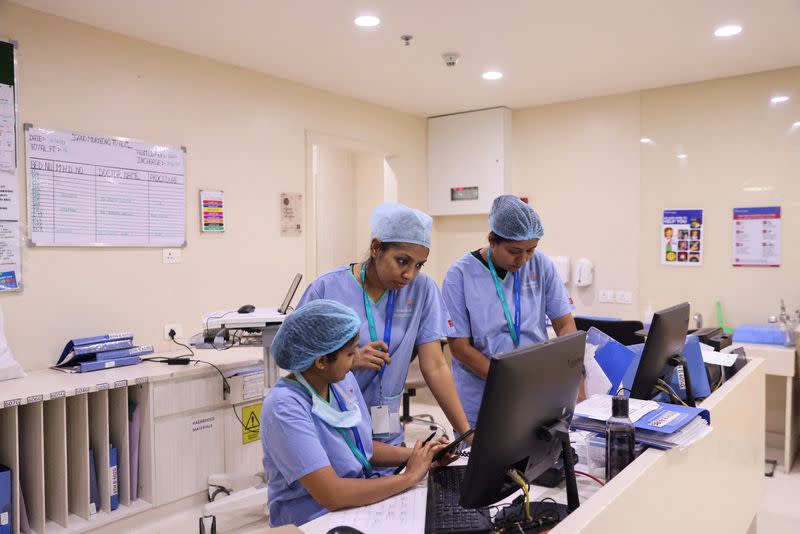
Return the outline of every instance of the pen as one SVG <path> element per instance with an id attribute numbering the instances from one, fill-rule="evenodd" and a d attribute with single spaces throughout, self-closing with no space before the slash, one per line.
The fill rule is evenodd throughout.
<path id="1" fill-rule="evenodd" d="M 397 467 L 392 474 L 397 475 L 406 467 L 408 462 L 404 461 L 399 465 Z M 436 431 L 435 431 L 425 439 L 422 444 L 423 446 L 429 442 L 436 434 Z"/>

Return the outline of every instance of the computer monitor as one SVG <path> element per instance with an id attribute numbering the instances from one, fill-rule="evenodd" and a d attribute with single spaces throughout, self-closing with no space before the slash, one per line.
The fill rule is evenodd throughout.
<path id="1" fill-rule="evenodd" d="M 302 279 L 302 273 L 297 273 L 294 278 L 286 295 L 281 305 L 277 310 L 281 315 L 285 315 L 297 290 Z"/>
<path id="2" fill-rule="evenodd" d="M 469 460 L 461 487 L 461 505 L 468 508 L 488 506 L 503 499 L 521 488 L 505 473 L 515 468 L 529 483 L 554 465 L 562 452 L 566 450 L 564 461 L 571 510 L 578 506 L 572 454 L 569 442 L 569 427 L 577 397 L 584 363 L 585 332 L 577 332 L 544 343 L 495 356 L 491 360 Z"/>
<path id="3" fill-rule="evenodd" d="M 632 345 L 641 343 L 643 339 L 637 332 L 643 329 L 643 324 L 641 321 L 623 320 L 607 320 L 582 317 L 577 316 L 574 318 L 577 329 L 587 332 L 593 327 L 609 336 L 613 339 L 624 345 Z"/>
<path id="4" fill-rule="evenodd" d="M 690 405 L 694 406 L 694 396 L 691 390 L 691 383 L 686 362 L 682 355 L 688 329 L 690 308 L 688 303 L 683 303 L 660 311 L 654 314 L 636 373 L 631 388 L 630 397 L 638 399 L 650 400 L 657 392 L 655 387 L 660 379 L 669 383 L 676 367 L 681 366 L 686 383 L 687 401 Z"/>

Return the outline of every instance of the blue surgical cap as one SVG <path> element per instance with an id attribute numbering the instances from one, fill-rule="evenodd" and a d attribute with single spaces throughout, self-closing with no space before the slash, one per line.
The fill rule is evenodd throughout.
<path id="1" fill-rule="evenodd" d="M 309 368 L 318 357 L 330 354 L 341 348 L 359 332 L 361 321 L 352 309 L 336 301 L 322 299 L 309 302 L 285 318 L 275 337 L 271 347 L 271 354 L 280 368 L 295 372 L 304 371 Z"/>
<path id="2" fill-rule="evenodd" d="M 429 248 L 431 243 L 432 221 L 430 216 L 418 210 L 396 203 L 386 203 L 377 207 L 373 212 L 371 219 L 371 237 L 387 243 L 393 242 L 417 244 Z"/>
<path id="3" fill-rule="evenodd" d="M 541 219 L 534 209 L 515 196 L 511 195 L 501 195 L 494 200 L 489 215 L 489 224 L 491 231 L 499 236 L 509 240 L 520 241 L 542 238 L 544 233 Z"/>

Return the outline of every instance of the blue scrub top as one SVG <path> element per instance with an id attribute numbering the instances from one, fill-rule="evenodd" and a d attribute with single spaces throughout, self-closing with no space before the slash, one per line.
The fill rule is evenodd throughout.
<path id="1" fill-rule="evenodd" d="M 391 364 L 386 367 L 382 378 L 383 386 L 384 405 L 388 405 L 392 412 L 399 412 L 401 400 L 414 346 L 440 340 L 452 334 L 449 330 L 447 312 L 440 292 L 434 281 L 424 273 L 419 273 L 409 284 L 397 291 L 389 352 Z M 311 283 L 298 304 L 298 309 L 310 301 L 323 298 L 337 301 L 353 309 L 361 319 L 360 347 L 370 342 L 370 332 L 365 312 L 362 289 L 352 272 L 351 266 L 345 266 L 323 274 Z M 358 369 L 353 371 L 368 406 L 375 406 L 380 404 L 378 371 Z M 386 311 L 387 291 L 378 301 L 372 303 L 374 319 L 379 339 L 383 340 Z M 394 435 L 375 437 L 381 441 L 397 445 L 403 441 L 403 432 Z"/>
<path id="2" fill-rule="evenodd" d="M 473 346 L 487 357 L 515 350 L 506 319 L 489 269 L 471 253 L 467 253 L 450 267 L 445 277 L 442 290 L 447 309 L 454 324 L 450 337 L 470 339 Z M 520 347 L 530 346 L 547 340 L 546 317 L 557 319 L 572 312 L 574 305 L 551 259 L 537 250 L 533 256 L 520 270 L 521 304 Z M 454 381 L 468 420 L 471 426 L 475 426 L 486 381 L 474 375 L 462 362 L 453 357 L 452 364 Z M 500 281 L 513 318 L 515 313 L 513 291 L 513 273 L 508 273 Z"/>
<path id="3" fill-rule="evenodd" d="M 302 477 L 330 465 L 341 478 L 364 478 L 362 466 L 338 431 L 313 415 L 311 394 L 300 384 L 293 380 L 285 378 L 278 381 L 263 403 L 261 415 L 261 440 L 264 453 L 263 468 L 268 480 L 268 502 L 271 526 L 275 527 L 287 524 L 301 525 L 328 512 L 305 489 L 299 481 Z M 354 376 L 349 372 L 343 380 L 334 386 L 357 402 L 362 414 L 362 420 L 356 427 L 364 447 L 367 459 L 372 458 L 373 450 L 369 412 Z M 334 407 L 339 408 L 334 400 Z"/>

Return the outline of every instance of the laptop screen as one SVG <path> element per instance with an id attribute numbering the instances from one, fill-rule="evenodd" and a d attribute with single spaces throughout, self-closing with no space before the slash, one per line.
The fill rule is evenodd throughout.
<path id="1" fill-rule="evenodd" d="M 278 308 L 278 313 L 285 315 L 297 290 L 302 279 L 302 274 L 297 273 L 294 278 L 280 308 Z"/>

